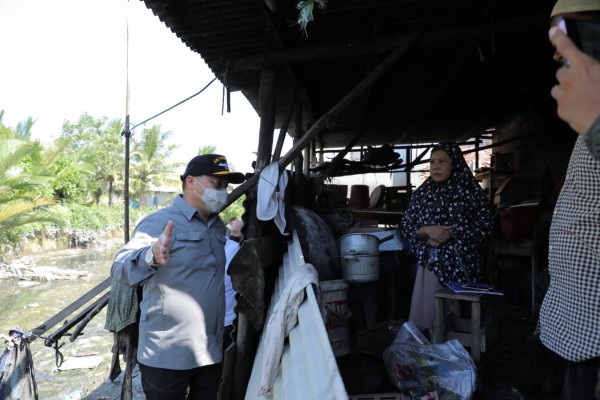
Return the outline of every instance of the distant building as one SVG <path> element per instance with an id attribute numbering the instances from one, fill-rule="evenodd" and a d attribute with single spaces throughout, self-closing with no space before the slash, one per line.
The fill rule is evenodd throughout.
<path id="1" fill-rule="evenodd" d="M 148 192 L 141 197 L 140 202 L 142 207 L 153 207 L 158 208 L 166 206 L 170 204 L 174 196 L 178 194 L 182 190 L 178 187 L 158 186 L 158 187 L 151 186 Z"/>

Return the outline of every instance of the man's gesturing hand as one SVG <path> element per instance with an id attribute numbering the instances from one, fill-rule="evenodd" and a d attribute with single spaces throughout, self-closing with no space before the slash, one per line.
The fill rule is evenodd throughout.
<path id="1" fill-rule="evenodd" d="M 172 241 L 172 234 L 174 223 L 172 220 L 169 220 L 163 232 L 159 237 L 157 242 L 154 244 L 152 249 L 155 263 L 161 265 L 167 265 L 169 258 L 169 248 Z"/>

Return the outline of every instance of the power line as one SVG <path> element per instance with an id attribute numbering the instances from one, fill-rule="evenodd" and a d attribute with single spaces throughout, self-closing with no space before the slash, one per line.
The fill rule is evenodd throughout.
<path id="1" fill-rule="evenodd" d="M 132 127 L 131 130 L 132 130 L 139 126 L 144 124 L 153 119 L 182 104 L 200 94 L 208 88 L 217 78 L 218 77 L 215 77 L 203 88 L 198 92 L 181 101 L 170 107 L 151 117 Z"/>

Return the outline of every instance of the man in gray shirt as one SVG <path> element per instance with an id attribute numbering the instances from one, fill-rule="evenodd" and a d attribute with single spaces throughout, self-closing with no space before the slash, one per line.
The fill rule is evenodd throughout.
<path id="1" fill-rule="evenodd" d="M 139 339 L 137 356 L 142 376 L 142 386 L 148 400 L 210 399 L 216 397 L 222 367 L 223 327 L 225 308 L 224 290 L 225 242 L 225 225 L 217 214 L 227 205 L 227 183 L 243 183 L 244 175 L 229 170 L 226 158 L 220 155 L 210 154 L 193 157 L 181 178 L 183 193 L 176 197 L 171 206 L 157 211 L 143 219 L 136 227 L 131 240 L 116 255 L 111 272 L 112 279 L 133 286 L 143 286 L 143 298 L 140 305 Z"/>

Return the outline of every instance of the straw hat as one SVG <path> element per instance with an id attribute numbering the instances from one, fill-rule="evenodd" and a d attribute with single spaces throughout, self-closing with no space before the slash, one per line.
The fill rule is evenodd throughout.
<path id="1" fill-rule="evenodd" d="M 575 12 L 594 11 L 600 10 L 600 0 L 558 0 L 555 5 L 551 13 L 551 18 L 558 14 L 562 14 Z"/>

